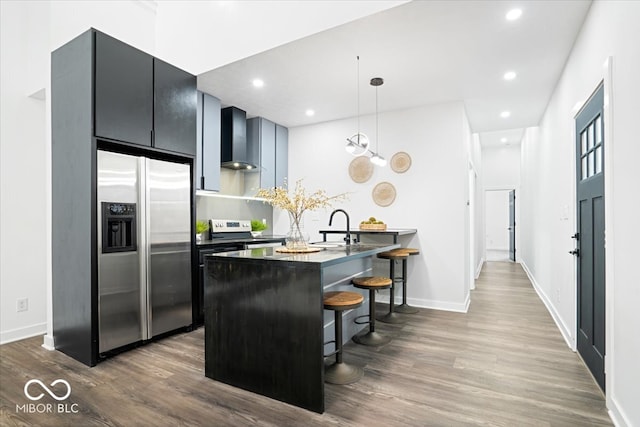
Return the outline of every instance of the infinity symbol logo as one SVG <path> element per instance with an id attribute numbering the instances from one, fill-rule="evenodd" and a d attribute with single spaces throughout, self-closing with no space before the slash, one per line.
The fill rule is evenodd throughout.
<path id="1" fill-rule="evenodd" d="M 37 379 L 32 379 L 25 384 L 24 389 L 24 393 L 26 397 L 33 401 L 39 400 L 44 397 L 44 393 L 40 393 L 39 395 L 35 396 L 30 395 L 28 389 L 31 384 L 35 383 L 40 385 L 44 391 L 45 391 L 53 398 L 59 401 L 65 400 L 69 397 L 71 393 L 71 389 L 70 385 L 67 381 L 62 379 L 58 379 L 52 382 L 49 386 L 53 387 L 60 383 L 64 384 L 67 388 L 67 391 L 65 395 L 61 397 L 58 396 L 50 389 L 43 383 Z"/>

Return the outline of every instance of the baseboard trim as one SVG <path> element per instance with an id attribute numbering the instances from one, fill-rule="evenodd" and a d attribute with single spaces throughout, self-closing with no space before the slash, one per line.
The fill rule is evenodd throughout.
<path id="1" fill-rule="evenodd" d="M 407 303 L 412 306 L 422 308 L 465 313 L 467 312 L 470 304 L 470 294 L 468 293 L 464 303 L 459 303 L 452 302 L 446 301 L 441 301 L 425 299 L 407 298 Z M 402 298 L 395 298 L 396 305 L 402 304 Z M 380 301 L 384 303 L 384 300 Z"/>
<path id="2" fill-rule="evenodd" d="M 621 409 L 616 400 L 615 397 L 612 396 L 607 403 L 608 414 L 616 427 L 630 427 L 633 425 L 622 409 Z"/>
<path id="3" fill-rule="evenodd" d="M 484 258 L 481 258 L 476 269 L 475 275 L 475 279 L 478 279 L 483 267 L 485 260 Z"/>
<path id="4" fill-rule="evenodd" d="M 50 351 L 56 350 L 55 349 L 55 345 L 54 336 L 46 334 L 43 338 L 43 342 L 42 347 Z"/>
<path id="5" fill-rule="evenodd" d="M 576 345 L 575 340 L 564 322 L 555 308 L 551 301 L 542 289 L 529 269 L 524 260 L 521 260 L 520 264 L 528 277 L 534 289 L 551 315 L 567 345 L 574 351 L 576 351 Z"/>
<path id="6" fill-rule="evenodd" d="M 22 340 L 24 339 L 46 334 L 47 330 L 47 323 L 38 323 L 40 324 L 31 325 L 26 327 L 5 331 L 0 332 L 0 345 Z"/>

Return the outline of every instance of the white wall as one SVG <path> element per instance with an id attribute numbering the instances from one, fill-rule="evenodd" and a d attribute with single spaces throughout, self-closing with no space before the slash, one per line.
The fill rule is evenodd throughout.
<path id="1" fill-rule="evenodd" d="M 27 96 L 33 93 L 35 76 L 43 77 L 39 72 L 43 66 L 41 39 L 29 37 L 31 31 L 47 31 L 47 11 L 33 6 L 32 2 L 19 3 L 1 1 L 0 14 L 2 21 L 0 27 L 0 63 L 2 67 L 0 75 L 0 109 L 1 113 L 0 132 L 0 234 L 0 343 L 45 332 L 46 326 L 46 248 L 45 240 L 46 228 L 46 195 L 49 188 L 45 173 L 47 169 L 46 158 L 46 113 L 44 100 Z M 16 308 L 17 298 L 28 298 L 28 311 L 17 313 Z"/>
<path id="2" fill-rule="evenodd" d="M 494 147 L 482 147 L 483 173 L 483 184 L 485 189 L 514 189 L 520 184 L 520 165 L 521 149 L 520 144 L 513 144 Z"/>
<path id="3" fill-rule="evenodd" d="M 393 172 L 389 166 L 382 168 L 376 167 L 372 178 L 367 183 L 357 184 L 348 176 L 348 167 L 353 158 L 344 149 L 345 138 L 355 132 L 357 124 L 355 118 L 289 129 L 289 175 L 291 184 L 301 178 L 308 192 L 323 188 L 330 196 L 347 191 L 351 193 L 349 201 L 335 206 L 349 211 L 353 227 L 360 221 L 371 216 L 384 220 L 390 228 L 418 228 L 418 234 L 401 242 L 405 245 L 420 248 L 421 255 L 410 263 L 409 303 L 413 305 L 464 311 L 468 300 L 469 285 L 465 270 L 469 266 L 465 256 L 467 157 L 464 141 L 466 119 L 461 102 L 379 114 L 379 150 L 388 160 L 395 152 L 406 151 L 412 158 L 412 167 L 402 175 Z M 376 183 L 387 181 L 396 186 L 397 198 L 390 207 L 379 207 L 372 201 L 371 192 Z M 318 230 L 328 228 L 329 210 L 308 215 L 304 225 L 313 239 L 319 239 Z M 362 116 L 360 129 L 375 141 L 375 116 Z M 288 231 L 288 218 L 276 209 L 274 216 L 276 234 Z M 345 225 L 341 217 L 335 219 L 338 228 Z"/>
<path id="4" fill-rule="evenodd" d="M 577 106 L 584 103 L 606 73 L 603 64 L 609 55 L 613 57 L 612 92 L 605 103 L 609 102 L 614 120 L 604 124 L 612 130 L 612 137 L 605 142 L 606 164 L 609 168 L 605 173 L 607 216 L 607 403 L 610 413 L 619 425 L 640 425 L 640 407 L 637 402 L 640 367 L 637 362 L 640 352 L 640 311 L 638 305 L 640 298 L 640 272 L 636 266 L 640 253 L 638 246 L 640 239 L 638 189 L 637 165 L 640 153 L 637 135 L 637 119 L 640 115 L 638 99 L 640 92 L 640 50 L 638 46 L 640 28 L 637 24 L 640 13 L 640 2 L 597 1 L 593 4 L 538 129 L 528 129 L 523 140 L 522 166 L 524 206 L 521 223 L 526 230 L 522 251 L 522 261 L 539 292 L 571 345 L 575 345 L 576 324 L 574 259 L 566 253 L 574 246 L 571 236 L 575 230 L 575 204 L 573 120 Z"/>

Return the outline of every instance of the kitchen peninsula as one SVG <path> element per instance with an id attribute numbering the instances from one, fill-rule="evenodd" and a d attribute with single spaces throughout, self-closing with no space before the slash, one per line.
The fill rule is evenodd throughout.
<path id="1" fill-rule="evenodd" d="M 334 314 L 323 310 L 323 291 L 345 289 L 356 291 L 349 283 L 354 276 L 371 274 L 372 258 L 378 253 L 400 246 L 396 244 L 383 245 L 363 244 L 350 245 L 322 244 L 319 252 L 301 254 L 279 253 L 272 247 L 215 254 L 205 256 L 205 375 L 210 378 L 320 413 L 324 412 L 324 354 L 333 351 L 333 343 L 325 348 L 324 342 L 334 339 L 331 324 Z M 345 312 L 345 341 L 365 326 L 350 322 L 356 315 L 366 314 L 366 308 Z"/>

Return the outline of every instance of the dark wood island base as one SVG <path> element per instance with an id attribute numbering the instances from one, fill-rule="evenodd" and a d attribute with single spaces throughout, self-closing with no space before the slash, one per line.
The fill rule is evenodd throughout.
<path id="1" fill-rule="evenodd" d="M 327 324 L 323 307 L 323 292 L 327 289 L 355 289 L 350 286 L 350 280 L 371 270 L 371 258 L 380 252 L 398 247 L 398 245 L 358 245 L 327 249 L 317 253 L 300 255 L 276 253 L 273 247 L 209 255 L 206 260 L 205 295 L 205 375 L 210 378 L 319 413 L 324 412 L 324 342 L 333 338 L 324 334 Z M 353 327 L 345 332 L 345 342 L 358 330 Z M 346 312 L 345 323 L 358 313 Z"/>

